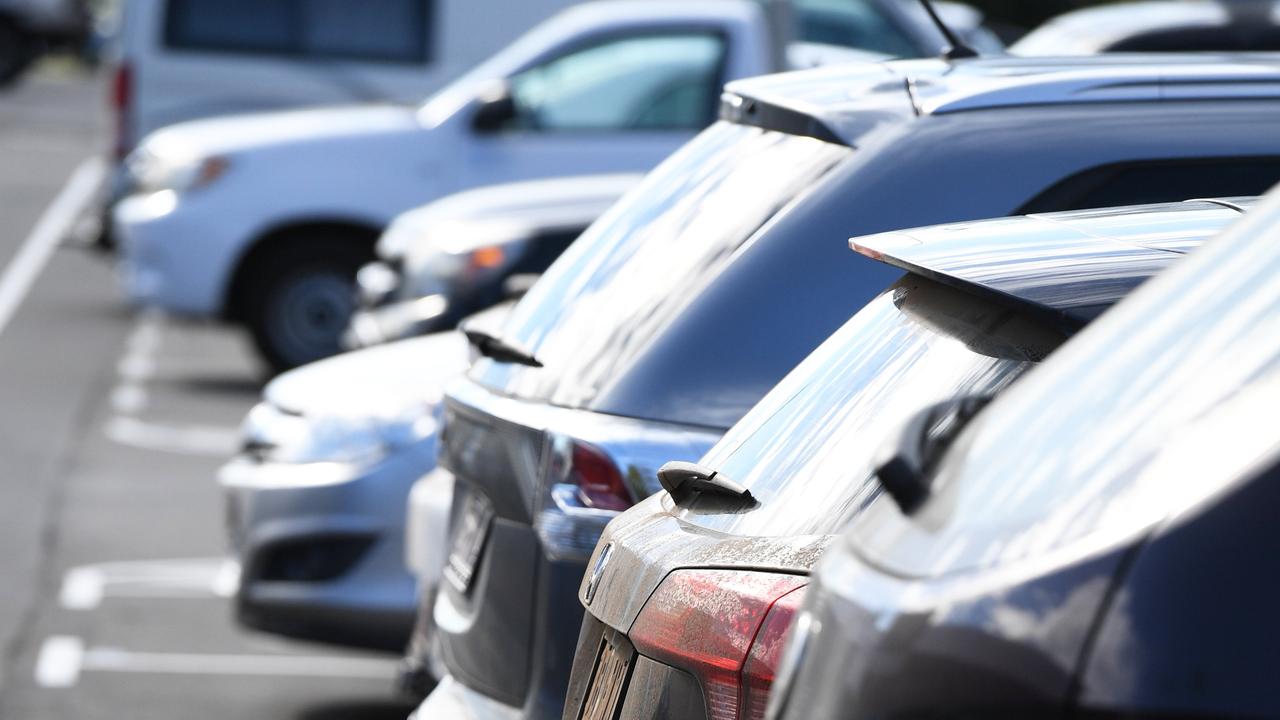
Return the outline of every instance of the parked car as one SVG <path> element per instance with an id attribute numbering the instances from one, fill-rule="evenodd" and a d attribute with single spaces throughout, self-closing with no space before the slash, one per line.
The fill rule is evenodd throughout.
<path id="1" fill-rule="evenodd" d="M 771 717 L 804 718 L 974 716 L 991 717 L 1274 717 L 1280 713 L 1271 670 L 1280 659 L 1274 609 L 1280 593 L 1275 576 L 1257 563 L 1277 549 L 1274 516 L 1280 482 L 1280 440 L 1270 419 L 1280 399 L 1280 249 L 1275 242 L 1280 197 L 1272 197 L 1217 240 L 1122 303 L 962 428 L 945 431 L 935 452 L 919 455 L 935 465 L 918 504 L 908 511 L 881 492 L 825 555 L 801 611 L 777 681 Z"/>
<path id="2" fill-rule="evenodd" d="M 304 639 L 402 652 L 413 628 L 416 582 L 404 566 L 405 507 L 412 482 L 433 466 L 437 446 L 436 413 L 444 380 L 465 369 L 469 356 L 465 339 L 455 331 L 394 343 L 335 357 L 283 374 L 266 387 L 263 400 L 245 419 L 243 450 L 220 470 L 231 548 L 241 567 L 235 606 L 239 622 L 254 629 Z"/>
<path id="3" fill-rule="evenodd" d="M 129 184 L 133 193 L 115 211 L 125 292 L 133 302 L 189 316 L 229 319 L 247 325 L 262 355 L 273 368 L 284 369 L 336 352 L 352 311 L 354 275 L 370 259 L 377 235 L 395 215 L 428 201 L 477 186 L 554 176 L 647 171 L 712 120 L 724 81 L 778 69 L 768 14 L 755 0 L 603 0 L 568 8 L 436 95 L 420 108 L 378 107 L 315 110 L 201 121 L 170 127 L 151 136 L 131 155 Z M 843 48 L 807 44 L 795 48 L 804 63 L 867 56 Z"/>
<path id="4" fill-rule="evenodd" d="M 1258 193 L 1278 180 L 1280 147 L 1266 120 L 1280 102 L 1266 84 L 1280 76 L 1280 66 L 1123 58 L 1093 58 L 1053 62 L 1002 58 L 850 65 L 730 84 L 721 121 L 663 164 L 561 257 L 499 327 L 468 329 L 474 346 L 484 355 L 446 394 L 440 463 L 455 475 L 451 555 L 432 614 L 438 655 L 450 674 L 420 708 L 421 717 L 471 714 L 552 717 L 561 713 L 574 637 L 582 618 L 576 590 L 602 528 L 617 512 L 659 490 L 656 471 L 667 460 L 696 460 L 786 373 L 893 279 L 886 267 L 852 258 L 840 238 L 934 222 L 1210 195 L 1216 192 Z"/>
<path id="5" fill-rule="evenodd" d="M 726 720 L 763 717 L 783 638 L 808 585 L 808 572 L 841 527 L 878 497 L 895 493 L 875 484 L 876 453 L 900 422 L 923 406 L 956 398 L 997 394 L 1126 293 L 1240 215 L 1228 206 L 1202 202 L 1034 216 L 917 230 L 853 240 L 857 252 L 908 271 L 822 345 L 741 420 L 699 464 L 677 463 L 660 469 L 664 491 L 609 524 L 579 595 L 587 610 L 567 700 L 566 717 L 608 718 L 625 706 L 627 716 Z M 806 717 L 841 718 L 839 713 Z"/>
<path id="6" fill-rule="evenodd" d="M 459 320 L 520 293 L 568 247 L 585 229 L 640 180 L 638 173 L 550 179 L 498 185 L 460 193 L 397 216 L 377 243 L 378 260 L 362 268 L 357 275 L 360 307 L 353 316 L 346 343 L 350 347 L 362 347 L 453 328 Z"/>
<path id="7" fill-rule="evenodd" d="M 89 26 L 89 15 L 83 0 L 0 0 L 0 86 L 17 78 L 46 46 L 78 42 L 84 38 Z"/>
<path id="8" fill-rule="evenodd" d="M 122 160 L 145 136 L 165 126 L 194 119 L 256 111 L 358 102 L 416 102 L 465 72 L 573 0 L 529 0 L 518 3 L 466 0 L 385 0 L 361 4 L 240 0 L 127 0 L 114 43 L 112 104 L 116 122 L 116 156 Z"/>
<path id="9" fill-rule="evenodd" d="M 1016 55 L 1037 56 L 1083 55 L 1110 52 L 1163 52 L 1196 51 L 1208 52 L 1273 51 L 1280 50 L 1280 5 L 1272 0 L 1145 0 L 1084 8 L 1063 14 L 1036 28 L 1009 47 L 1009 52 Z"/>

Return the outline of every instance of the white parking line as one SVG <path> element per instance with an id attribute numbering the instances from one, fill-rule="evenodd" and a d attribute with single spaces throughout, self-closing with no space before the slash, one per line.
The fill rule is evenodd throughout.
<path id="1" fill-rule="evenodd" d="M 6 328 L 48 262 L 53 253 L 65 237 L 105 179 L 106 165 L 100 158 L 91 158 L 80 165 L 55 200 L 46 210 L 0 278 L 0 334 Z"/>
<path id="2" fill-rule="evenodd" d="M 124 415 L 137 415 L 145 409 L 150 399 L 145 384 L 155 375 L 156 367 L 155 357 L 160 347 L 162 338 L 162 318 L 158 312 L 144 311 L 125 344 L 125 352 L 117 365 L 117 372 L 121 379 L 119 384 L 113 389 L 110 399 L 111 407 L 116 413 Z"/>
<path id="3" fill-rule="evenodd" d="M 37 659 L 35 670 L 35 681 L 40 687 L 51 688 L 64 688 L 73 687 L 78 681 L 83 662 L 84 650 L 83 642 L 79 638 L 66 636 L 54 636 L 45 640 Z"/>
<path id="4" fill-rule="evenodd" d="M 241 435 L 238 428 L 190 425 L 186 426 L 165 425 L 117 415 L 108 421 L 104 430 L 108 438 L 115 442 L 141 449 L 189 455 L 199 455 L 225 458 L 232 455 L 240 449 Z"/>
<path id="5" fill-rule="evenodd" d="M 34 679 L 41 688 L 70 688 L 76 685 L 84 672 L 280 677 L 365 679 L 387 681 L 395 676 L 397 662 L 391 659 L 277 655 L 240 655 L 134 652 L 116 648 L 85 648 L 82 639 L 68 636 L 54 636 L 45 640 L 37 659 Z"/>
<path id="6" fill-rule="evenodd" d="M 196 599 L 227 598 L 236 592 L 239 576 L 239 566 L 232 560 L 225 558 L 197 558 L 151 561 L 115 562 L 73 567 L 64 574 L 59 596 L 60 603 L 65 609 L 82 611 L 96 609 L 106 597 L 131 598 Z"/>

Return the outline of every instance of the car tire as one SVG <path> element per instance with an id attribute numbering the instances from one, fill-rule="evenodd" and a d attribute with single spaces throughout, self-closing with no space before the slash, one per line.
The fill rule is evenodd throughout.
<path id="1" fill-rule="evenodd" d="M 11 20 L 4 18 L 0 18 L 0 86 L 8 85 L 16 80 L 26 69 L 33 58 L 33 40 Z"/>
<path id="2" fill-rule="evenodd" d="M 363 243 L 342 238 L 324 237 L 290 242 L 259 257 L 253 267 L 245 301 L 245 320 L 259 354 L 273 372 L 278 373 L 342 352 L 341 340 L 356 307 L 355 275 L 359 268 L 372 258 L 372 249 Z"/>

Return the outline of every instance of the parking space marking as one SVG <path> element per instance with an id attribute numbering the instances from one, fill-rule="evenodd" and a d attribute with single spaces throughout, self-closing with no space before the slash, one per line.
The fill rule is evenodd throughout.
<path id="1" fill-rule="evenodd" d="M 72 688 L 78 681 L 83 664 L 84 646 L 80 638 L 65 636 L 54 636 L 45 640 L 38 655 L 35 670 L 35 682 L 42 688 Z"/>
<path id="2" fill-rule="evenodd" d="M 188 455 L 196 455 L 225 458 L 239 451 L 242 440 L 239 428 L 233 428 L 192 425 L 182 426 L 154 423 L 127 416 L 115 416 L 109 420 L 104 429 L 108 438 L 115 442 L 141 449 Z"/>
<path id="3" fill-rule="evenodd" d="M 64 574 L 59 596 L 60 603 L 65 609 L 82 611 L 97 609 L 105 598 L 219 599 L 233 596 L 237 589 L 239 569 L 235 562 L 227 558 L 197 558 L 187 559 L 103 563 L 72 568 Z"/>
<path id="4" fill-rule="evenodd" d="M 6 328 L 57 248 L 72 229 L 77 219 L 84 211 L 105 179 L 106 165 L 101 158 L 92 158 L 82 163 L 74 172 L 66 185 L 40 218 L 0 278 L 0 334 Z"/>
<path id="5" fill-rule="evenodd" d="M 122 649 L 106 647 L 86 648 L 81 639 L 68 636 L 55 636 L 45 639 L 36 662 L 35 681 L 42 688 L 70 688 L 75 686 L 85 672 L 237 676 L 363 679 L 390 681 L 395 675 L 398 662 L 392 659 L 281 655 L 166 653 L 134 652 Z"/>
<path id="6" fill-rule="evenodd" d="M 124 353 L 117 363 L 118 384 L 112 389 L 109 400 L 113 414 L 104 425 L 104 434 L 112 441 L 139 449 L 177 454 L 225 458 L 240 450 L 241 434 L 238 427 L 230 427 L 160 423 L 140 418 L 149 405 L 151 396 L 147 383 L 156 377 L 163 338 L 164 320 L 162 313 L 143 310 L 136 325 L 126 341 Z"/>
<path id="7" fill-rule="evenodd" d="M 126 341 L 124 354 L 117 364 L 117 371 L 120 381 L 111 393 L 110 404 L 115 413 L 126 415 L 137 415 L 146 408 L 149 398 L 145 383 L 155 375 L 156 365 L 155 357 L 161 345 L 162 331 L 162 318 L 158 312 L 144 310 Z"/>

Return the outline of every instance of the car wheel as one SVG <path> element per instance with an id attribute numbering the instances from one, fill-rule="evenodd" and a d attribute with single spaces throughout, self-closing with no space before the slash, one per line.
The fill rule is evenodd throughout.
<path id="1" fill-rule="evenodd" d="M 341 339 L 348 326 L 356 306 L 355 273 L 370 258 L 370 252 L 354 242 L 313 242 L 304 244 L 292 244 L 259 260 L 251 286 L 246 319 L 259 354 L 276 373 L 336 354 L 341 351 Z"/>
<path id="2" fill-rule="evenodd" d="M 32 43 L 30 38 L 15 25 L 12 21 L 0 18 L 0 85 L 6 85 L 17 79 L 31 62 L 32 58 Z"/>

